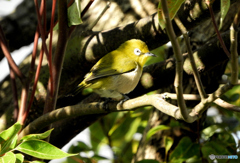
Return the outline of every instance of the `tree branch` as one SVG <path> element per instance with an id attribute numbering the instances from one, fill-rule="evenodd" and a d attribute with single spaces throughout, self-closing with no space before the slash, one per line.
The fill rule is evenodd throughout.
<path id="1" fill-rule="evenodd" d="M 174 83 L 175 90 L 178 97 L 177 99 L 178 105 L 181 111 L 181 113 L 185 120 L 187 121 L 191 119 L 188 115 L 185 102 L 183 98 L 183 82 L 182 84 L 183 76 L 183 58 L 178 41 L 171 22 L 168 9 L 167 2 L 166 0 L 161 0 L 162 7 L 163 11 L 162 13 L 164 14 L 163 16 L 166 22 L 166 30 L 170 40 L 172 44 L 174 54 L 176 61 L 176 71 Z"/>
<path id="2" fill-rule="evenodd" d="M 203 85 L 200 78 L 199 72 L 198 72 L 196 64 L 193 57 L 193 53 L 191 48 L 189 36 L 188 36 L 186 28 L 184 26 L 178 17 L 177 15 L 174 19 L 176 23 L 180 29 L 183 35 L 186 47 L 187 47 L 188 57 L 190 60 L 191 65 L 193 72 L 194 77 L 198 91 L 201 97 L 201 99 L 205 99 L 207 96 L 207 95 L 203 87 Z"/>

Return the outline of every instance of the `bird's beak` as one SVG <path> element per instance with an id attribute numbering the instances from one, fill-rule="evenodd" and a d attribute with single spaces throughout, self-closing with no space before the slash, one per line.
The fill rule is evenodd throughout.
<path id="1" fill-rule="evenodd" d="M 144 55 L 150 56 L 157 57 L 155 54 L 148 52 L 143 54 L 146 54 Z"/>

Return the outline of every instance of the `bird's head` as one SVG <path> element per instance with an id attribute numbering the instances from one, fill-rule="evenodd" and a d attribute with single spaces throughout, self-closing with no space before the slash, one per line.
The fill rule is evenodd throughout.
<path id="1" fill-rule="evenodd" d="M 156 57 L 157 56 L 149 52 L 149 50 L 147 46 L 143 41 L 136 39 L 132 39 L 123 43 L 119 48 L 120 49 L 125 52 L 123 53 L 128 56 L 135 61 L 142 67 L 143 67 L 146 62 L 148 57 L 152 56 Z"/>

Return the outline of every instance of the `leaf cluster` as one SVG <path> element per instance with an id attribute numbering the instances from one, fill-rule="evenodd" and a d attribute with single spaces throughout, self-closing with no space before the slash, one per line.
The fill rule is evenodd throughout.
<path id="1" fill-rule="evenodd" d="M 22 128 L 22 124 L 16 123 L 14 125 L 0 133 L 0 162 L 3 163 L 8 163 L 6 162 L 15 163 L 22 163 L 27 161 L 24 157 L 25 154 L 33 157 L 38 159 L 37 161 L 29 161 L 32 163 L 41 163 L 44 161 L 39 161 L 39 159 L 43 159 L 49 160 L 54 159 L 58 159 L 75 155 L 77 154 L 68 154 L 47 142 L 42 140 L 43 139 L 47 138 L 51 133 L 53 129 L 47 131 L 41 134 L 35 134 L 27 135 L 18 140 L 18 134 Z"/>

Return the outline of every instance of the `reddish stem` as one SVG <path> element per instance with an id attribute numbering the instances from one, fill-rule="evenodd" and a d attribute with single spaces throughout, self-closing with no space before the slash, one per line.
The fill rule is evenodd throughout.
<path id="1" fill-rule="evenodd" d="M 215 17 L 213 12 L 212 7 L 211 5 L 207 6 L 209 7 L 209 9 L 211 17 L 214 27 L 216 33 L 220 43 L 224 51 L 229 58 L 231 58 L 231 55 L 226 47 L 224 42 L 221 36 L 216 23 Z"/>
<path id="2" fill-rule="evenodd" d="M 39 9 L 37 8 L 39 8 L 37 0 L 33 0 L 35 1 L 35 7 L 37 14 L 38 24 L 41 35 L 43 48 L 45 52 L 45 53 L 47 56 L 49 68 L 50 78 L 50 86 L 51 84 L 50 89 L 51 87 L 50 92 L 50 94 L 53 95 L 53 84 L 52 69 L 52 60 L 50 60 L 49 55 L 49 54 L 46 43 L 45 32 L 41 24 L 41 17 L 39 11 Z M 44 7 L 41 7 L 40 12 L 42 13 L 44 9 Z M 45 2 L 44 0 L 43 2 Z"/>

